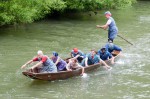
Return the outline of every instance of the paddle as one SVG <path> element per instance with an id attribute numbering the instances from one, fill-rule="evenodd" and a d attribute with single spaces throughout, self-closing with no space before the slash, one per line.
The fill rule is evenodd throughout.
<path id="1" fill-rule="evenodd" d="M 132 45 L 134 44 L 130 42 L 126 39 L 118 34 L 116 35 L 121 38 L 130 44 Z M 103 29 L 102 27 L 99 28 Z M 108 31 L 107 29 L 106 31 Z M 106 29 L 104 29 L 104 30 L 105 30 Z"/>
<path id="2" fill-rule="evenodd" d="M 116 35 L 121 38 L 130 44 L 133 45 L 133 43 L 129 42 L 129 41 L 118 34 Z"/>

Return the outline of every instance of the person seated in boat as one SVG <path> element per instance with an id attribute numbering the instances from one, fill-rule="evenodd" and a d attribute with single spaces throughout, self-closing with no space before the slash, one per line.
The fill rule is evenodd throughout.
<path id="1" fill-rule="evenodd" d="M 77 49 L 79 48 L 74 48 L 71 52 L 71 57 L 77 59 L 77 60 L 80 64 L 85 57 L 85 54 L 80 50 Z"/>
<path id="2" fill-rule="evenodd" d="M 67 63 L 66 69 L 69 71 L 75 70 L 79 68 L 83 69 L 82 70 L 81 76 L 82 74 L 83 76 L 84 71 L 84 67 L 83 67 L 76 61 L 78 60 L 73 58 L 71 59 L 70 60 L 68 64 Z"/>
<path id="3" fill-rule="evenodd" d="M 87 54 L 86 58 L 82 61 L 82 66 L 86 66 L 85 67 L 89 65 L 93 65 L 96 64 L 101 63 L 106 67 L 104 68 L 108 69 L 111 67 L 109 66 L 105 63 L 106 62 L 101 59 L 100 58 L 97 54 L 98 53 L 94 50 L 90 50 L 92 51 L 88 54 Z"/>
<path id="4" fill-rule="evenodd" d="M 99 55 L 102 60 L 106 62 L 107 61 L 111 60 L 111 64 L 114 64 L 114 58 L 111 53 L 109 53 L 106 49 L 106 47 L 101 47 L 103 48 L 99 49 L 97 54 Z"/>
<path id="5" fill-rule="evenodd" d="M 57 67 L 58 71 L 65 71 L 66 69 L 66 65 L 67 65 L 66 61 L 65 61 L 59 57 L 57 52 L 53 52 L 53 56 L 51 58 L 53 62 L 54 62 Z"/>
<path id="6" fill-rule="evenodd" d="M 107 51 L 109 52 L 114 56 L 115 56 L 121 52 L 122 50 L 120 47 L 114 44 L 113 43 L 110 39 L 109 41 L 105 46 Z"/>
<path id="7" fill-rule="evenodd" d="M 22 69 L 26 67 L 27 65 L 37 61 L 39 61 L 39 62 L 31 67 L 32 72 L 38 72 L 42 73 L 49 72 L 47 73 L 51 72 L 49 73 L 56 72 L 57 72 L 57 68 L 55 64 L 53 62 L 48 56 L 44 55 L 42 51 L 40 49 L 37 53 L 37 56 L 36 57 L 32 59 L 27 62 L 21 67 Z"/>

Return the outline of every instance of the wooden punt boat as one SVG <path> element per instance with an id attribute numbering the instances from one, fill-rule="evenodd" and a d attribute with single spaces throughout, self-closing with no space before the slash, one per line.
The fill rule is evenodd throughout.
<path id="1" fill-rule="evenodd" d="M 82 70 L 83 69 L 76 69 L 78 70 L 68 71 L 62 71 L 54 73 L 34 73 L 30 71 L 32 70 L 27 70 L 22 72 L 22 74 L 28 77 L 33 79 L 44 80 L 48 81 L 61 80 L 76 76 L 79 76 L 81 74 Z M 97 63 L 99 64 L 90 65 L 84 68 L 85 72 L 86 73 L 93 70 L 98 68 L 99 67 L 103 65 L 101 64 Z M 118 52 L 116 56 L 115 57 L 115 61 L 119 55 Z M 109 61 L 105 62 L 108 64 L 111 62 Z"/>

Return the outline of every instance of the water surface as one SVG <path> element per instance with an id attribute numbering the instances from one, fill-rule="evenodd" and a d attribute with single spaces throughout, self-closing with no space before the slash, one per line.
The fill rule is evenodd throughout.
<path id="1" fill-rule="evenodd" d="M 43 50 L 44 53 L 50 56 L 52 55 L 52 51 L 57 51 L 62 58 L 69 57 L 69 54 L 72 48 L 76 47 L 87 53 L 93 48 L 97 50 L 103 46 L 107 41 L 107 32 L 103 30 L 95 28 L 97 24 L 104 24 L 106 20 L 103 15 L 104 11 L 98 11 L 98 15 L 94 15 L 91 11 L 92 16 L 86 13 L 84 13 L 76 18 L 69 18 L 71 19 L 64 18 L 57 20 L 45 20 L 25 25 L 21 25 L 14 27 L 1 28 L 0 31 L 0 96 L 1 99 L 61 99 L 59 98 L 66 99 L 127 99 L 150 99 L 150 64 L 149 60 L 150 54 L 150 39 L 150 31 L 149 27 L 150 21 L 150 2 L 144 2 L 140 2 L 133 7 L 128 9 L 116 10 L 109 10 L 111 11 L 119 29 L 119 33 L 128 40 L 134 44 L 134 46 L 132 46 L 120 38 L 118 36 L 115 40 L 115 44 L 119 45 L 123 50 L 123 57 L 118 60 L 111 71 L 106 71 L 101 68 L 89 73 L 87 73 L 87 77 L 75 77 L 65 80 L 55 81 L 53 82 L 32 80 L 26 77 L 21 74 L 22 70 L 20 68 L 24 63 L 35 56 L 38 50 Z"/>

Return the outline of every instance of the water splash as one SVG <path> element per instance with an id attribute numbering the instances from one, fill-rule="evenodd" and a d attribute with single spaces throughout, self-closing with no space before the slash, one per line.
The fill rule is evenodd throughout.
<path id="1" fill-rule="evenodd" d="M 82 73 L 84 74 L 80 77 L 84 78 L 87 78 L 89 76 L 85 73 Z"/>

